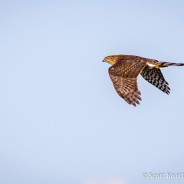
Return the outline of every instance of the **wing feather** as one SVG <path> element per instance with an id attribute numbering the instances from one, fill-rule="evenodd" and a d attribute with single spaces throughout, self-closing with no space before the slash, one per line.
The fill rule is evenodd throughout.
<path id="1" fill-rule="evenodd" d="M 145 66 L 141 73 L 141 76 L 150 83 L 165 93 L 168 94 L 170 93 L 170 90 L 168 82 L 166 81 L 160 69 L 158 68 L 152 68 L 148 66 Z"/>
<path id="2" fill-rule="evenodd" d="M 141 61 L 136 63 L 130 62 L 119 62 L 109 68 L 109 75 L 111 79 L 115 89 L 119 95 L 121 97 L 128 103 L 135 106 L 141 102 L 139 102 L 141 99 L 141 93 L 138 89 L 137 81 L 137 77 L 141 71 L 145 66 L 145 62 L 141 62 Z"/>

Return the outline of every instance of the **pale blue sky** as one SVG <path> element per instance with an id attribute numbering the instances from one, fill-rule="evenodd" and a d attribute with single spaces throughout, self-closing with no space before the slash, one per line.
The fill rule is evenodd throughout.
<path id="1" fill-rule="evenodd" d="M 125 103 L 116 93 L 108 75 L 108 64 L 101 62 L 105 56 L 113 54 L 132 54 L 157 59 L 162 61 L 179 62 L 184 62 L 184 2 L 179 0 L 173 1 L 119 0 L 103 1 L 64 1 L 60 0 L 6 1 L 0 0 L 0 74 L 0 184 L 85 184 L 94 179 L 99 180 L 111 178 L 120 178 L 129 184 L 142 183 L 140 184 L 183 183 L 184 179 L 151 179 L 142 177 L 142 172 L 184 172 L 184 136 L 183 132 L 184 128 L 183 107 L 184 99 L 183 95 L 184 87 L 184 67 L 175 67 L 163 69 L 164 75 L 171 87 L 171 92 L 169 96 L 163 93 L 139 77 L 139 88 L 142 93 L 142 100 L 141 105 L 135 108 Z"/>

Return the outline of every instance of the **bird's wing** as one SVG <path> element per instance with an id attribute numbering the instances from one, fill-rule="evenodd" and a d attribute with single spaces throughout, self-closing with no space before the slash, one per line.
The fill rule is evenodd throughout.
<path id="1" fill-rule="evenodd" d="M 150 83 L 155 86 L 162 91 L 167 94 L 171 93 L 170 92 L 170 90 L 168 82 L 165 80 L 163 75 L 160 69 L 158 68 L 150 68 L 149 66 L 145 66 L 141 73 L 141 76 Z"/>
<path id="2" fill-rule="evenodd" d="M 128 62 L 124 61 L 126 62 L 119 62 L 109 68 L 109 75 L 113 83 L 115 89 L 119 95 L 121 97 L 128 103 L 134 105 L 135 107 L 137 103 L 138 105 L 141 99 L 140 95 L 141 95 L 140 91 L 138 90 L 137 81 L 137 77 L 141 71 L 145 66 L 145 62 L 137 62 L 139 63 Z"/>

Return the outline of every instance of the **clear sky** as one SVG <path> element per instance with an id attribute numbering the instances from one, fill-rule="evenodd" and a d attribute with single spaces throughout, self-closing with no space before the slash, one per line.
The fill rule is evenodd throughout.
<path id="1" fill-rule="evenodd" d="M 175 179 L 143 177 L 144 172 L 151 173 L 184 172 L 184 111 L 183 107 L 184 101 L 183 93 L 184 89 L 184 67 L 172 67 L 163 69 L 164 76 L 170 85 L 171 95 L 166 95 L 140 77 L 138 78 L 139 88 L 142 93 L 142 104 L 136 108 L 125 103 L 116 93 L 108 75 L 108 64 L 101 62 L 105 56 L 115 54 L 132 54 L 165 61 L 176 62 L 184 62 L 184 2 L 178 0 L 174 1 L 144 0 L 120 0 L 67 1 L 57 0 L 7 1 L 0 0 L 0 7 L 0 183 L 5 184 L 116 184 L 133 184 L 138 183 L 145 184 L 176 183 L 183 184 L 184 178 Z"/>

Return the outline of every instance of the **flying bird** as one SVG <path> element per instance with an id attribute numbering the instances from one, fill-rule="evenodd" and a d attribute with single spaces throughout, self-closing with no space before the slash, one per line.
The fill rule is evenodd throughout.
<path id="1" fill-rule="evenodd" d="M 104 58 L 103 62 L 106 62 L 112 65 L 109 69 L 108 72 L 113 84 L 115 89 L 119 96 L 123 98 L 128 104 L 136 106 L 138 104 L 140 104 L 141 98 L 141 93 L 138 88 L 137 82 L 137 78 L 139 74 L 146 80 L 150 83 L 155 86 L 162 91 L 167 94 L 171 93 L 170 92 L 169 84 L 168 83 L 165 79 L 160 69 L 165 67 L 172 66 L 184 66 L 184 63 L 177 63 L 163 62 L 153 59 L 146 58 L 138 56 L 130 55 L 112 55 Z"/>

